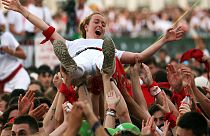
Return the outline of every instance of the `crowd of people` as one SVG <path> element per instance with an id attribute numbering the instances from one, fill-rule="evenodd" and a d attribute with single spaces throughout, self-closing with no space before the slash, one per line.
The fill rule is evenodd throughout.
<path id="1" fill-rule="evenodd" d="M 48 9 L 42 6 L 42 0 L 36 0 L 33 6 L 28 6 L 27 1 L 19 0 L 1 0 L 4 7 L 9 10 L 7 23 L 14 22 L 8 25 L 8 32 L 6 22 L 2 15 L 0 15 L 0 110 L 1 136 L 15 135 L 26 136 L 79 136 L 174 136 L 206 136 L 210 135 L 209 125 L 210 107 L 210 86 L 209 82 L 210 74 L 210 57 L 203 41 L 197 35 L 193 35 L 197 48 L 189 50 L 182 55 L 180 60 L 170 58 L 165 50 L 161 49 L 165 44 L 182 39 L 187 32 L 186 29 L 187 21 L 183 21 L 170 29 L 171 23 L 180 16 L 182 10 L 174 9 L 174 15 L 169 18 L 169 11 L 155 15 L 144 11 L 140 14 L 134 14 L 130 17 L 128 11 L 120 12 L 115 12 L 111 8 L 110 12 L 104 12 L 104 14 L 97 12 L 92 12 L 87 8 L 86 16 L 80 11 L 80 17 L 72 15 L 81 23 L 78 27 L 81 32 L 81 38 L 71 41 L 65 39 L 60 30 L 53 26 Z M 25 69 L 19 60 L 27 58 L 19 43 L 25 38 L 30 39 L 36 34 L 42 34 L 46 37 L 41 43 L 51 40 L 55 54 L 58 58 L 61 64 L 52 69 L 46 65 L 42 65 L 38 68 L 32 67 Z M 117 50 L 114 43 L 110 37 L 106 36 L 106 32 L 117 35 L 125 33 L 133 35 L 138 34 L 132 30 L 142 31 L 143 28 L 155 33 L 165 33 L 159 40 L 140 53 Z M 208 25 L 197 20 L 200 17 L 209 18 L 204 10 L 192 16 L 189 25 L 194 29 L 201 31 L 209 31 Z M 19 16 L 28 24 L 29 32 L 24 30 L 19 26 L 15 27 L 17 23 L 14 18 Z M 132 23 L 134 18 L 141 19 L 139 29 L 133 29 Z M 162 22 L 158 25 L 153 22 L 151 18 L 158 20 Z M 77 8 L 83 8 L 85 0 L 79 0 L 82 4 Z M 160 49 L 158 58 L 154 58 L 153 55 Z M 71 20 L 68 20 L 69 28 L 73 29 L 71 25 Z M 60 22 L 60 17 L 56 19 Z M 115 21 L 119 21 L 117 26 Z M 109 31 L 107 27 L 109 21 Z M 157 30 L 156 25 L 160 27 Z M 69 35 L 72 32 L 67 31 Z"/>

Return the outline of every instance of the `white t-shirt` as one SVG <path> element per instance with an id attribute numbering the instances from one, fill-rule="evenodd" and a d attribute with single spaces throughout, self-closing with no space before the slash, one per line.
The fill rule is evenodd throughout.
<path id="1" fill-rule="evenodd" d="M 79 38 L 81 39 L 77 39 L 73 41 L 66 41 L 66 43 L 69 53 L 72 57 L 75 56 L 75 55 L 77 52 L 82 50 L 88 47 L 96 47 L 102 49 L 103 41 L 105 40 L 99 39 L 89 39 Z M 121 51 L 116 49 L 115 52 L 115 56 L 119 58 L 117 59 L 120 59 L 124 51 Z"/>
<path id="2" fill-rule="evenodd" d="M 52 24 L 52 17 L 51 13 L 48 8 L 43 6 L 44 7 L 38 7 L 31 4 L 30 6 L 29 4 L 28 10 L 29 12 L 43 20 L 48 24 Z M 25 30 L 29 32 L 34 32 L 34 28 L 35 28 L 33 24 L 28 21 L 26 21 Z"/>
<path id="3" fill-rule="evenodd" d="M 0 80 L 3 80 L 4 79 L 12 73 L 10 72 L 12 72 L 18 67 L 20 63 L 17 58 L 6 53 L 2 52 L 0 52 Z M 10 48 L 14 49 L 15 50 L 19 45 L 19 44 L 12 34 L 9 32 L 5 32 L 0 36 L 0 40 L 1 42 L 0 47 L 7 46 Z"/>
<path id="4" fill-rule="evenodd" d="M 102 39 L 85 39 L 81 38 L 73 41 L 66 41 L 66 43 L 70 57 L 71 55 L 79 68 L 72 76 L 72 78 L 77 78 L 82 76 L 83 74 L 94 75 L 97 70 L 97 67 L 100 71 L 102 69 L 103 61 L 104 58 L 103 53 L 102 51 L 99 51 L 95 49 L 88 49 L 80 53 L 79 55 L 75 56 L 75 55 L 78 51 L 82 51 L 84 49 L 88 47 L 94 47 L 102 49 L 103 41 Z M 116 49 L 115 52 L 115 56 L 119 58 L 120 59 L 124 51 L 120 51 Z"/>
<path id="5" fill-rule="evenodd" d="M 13 24 L 14 26 L 15 31 L 19 33 L 23 31 L 25 31 L 24 27 L 26 20 L 24 16 L 23 18 L 23 15 L 17 12 L 15 12 L 11 10 L 8 12 L 7 18 L 8 22 L 8 24 Z"/>
<path id="6" fill-rule="evenodd" d="M 0 24 L 6 24 L 6 22 L 5 18 L 1 9 L 0 10 Z"/>

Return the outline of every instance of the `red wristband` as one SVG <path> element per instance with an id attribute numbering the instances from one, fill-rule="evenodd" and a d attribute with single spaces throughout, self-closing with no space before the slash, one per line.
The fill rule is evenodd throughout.
<path id="1" fill-rule="evenodd" d="M 158 86 L 158 83 L 154 81 L 153 82 L 148 88 L 149 88 L 149 89 L 155 86 Z"/>
<path id="2" fill-rule="evenodd" d="M 46 42 L 51 39 L 52 34 L 54 33 L 55 29 L 54 27 L 50 26 L 48 29 L 43 31 L 42 33 L 46 38 L 39 44 L 44 44 Z"/>

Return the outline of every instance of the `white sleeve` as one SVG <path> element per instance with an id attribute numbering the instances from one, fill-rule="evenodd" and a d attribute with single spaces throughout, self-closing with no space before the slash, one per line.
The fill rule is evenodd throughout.
<path id="1" fill-rule="evenodd" d="M 14 11 L 9 11 L 7 17 L 8 24 L 15 24 L 15 16 L 13 12 Z"/>
<path id="2" fill-rule="evenodd" d="M 116 48 L 115 52 L 115 56 L 120 60 L 122 56 L 122 54 L 126 51 L 117 50 Z"/>
<path id="3" fill-rule="evenodd" d="M 66 40 L 65 45 L 66 43 L 67 48 L 68 48 L 73 45 L 73 41 Z"/>
<path id="4" fill-rule="evenodd" d="M 4 46 L 8 46 L 14 49 L 16 49 L 19 45 L 19 43 L 18 42 L 12 34 L 8 32 L 5 32 L 2 36 L 2 45 Z"/>

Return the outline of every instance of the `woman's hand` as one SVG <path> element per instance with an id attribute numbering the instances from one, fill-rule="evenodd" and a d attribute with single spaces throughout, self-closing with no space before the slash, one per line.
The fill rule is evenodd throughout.
<path id="1" fill-rule="evenodd" d="M 182 39 L 185 33 L 185 31 L 184 31 L 182 26 L 178 26 L 177 28 L 171 28 L 166 31 L 166 33 L 163 38 L 164 38 L 165 42 L 176 41 Z"/>
<path id="2" fill-rule="evenodd" d="M 22 6 L 19 0 L 2 0 L 2 4 L 3 4 L 5 9 L 11 10 L 19 12 L 21 11 Z"/>

